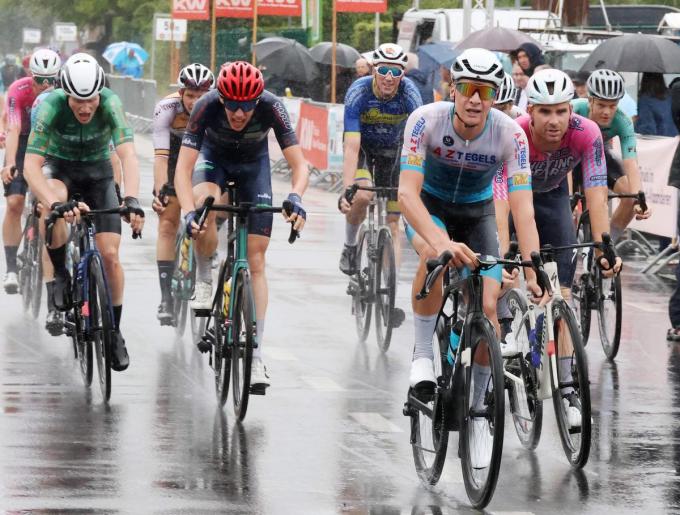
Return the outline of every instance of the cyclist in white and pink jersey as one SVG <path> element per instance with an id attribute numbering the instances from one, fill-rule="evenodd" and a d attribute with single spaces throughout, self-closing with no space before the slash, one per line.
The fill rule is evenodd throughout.
<path id="1" fill-rule="evenodd" d="M 21 215 L 23 210 L 27 185 L 22 174 L 24 157 L 31 127 L 30 115 L 33 102 L 40 93 L 54 85 L 62 62 L 56 52 L 46 49 L 39 49 L 32 56 L 30 62 L 31 77 L 25 77 L 16 81 L 9 87 L 5 101 L 6 117 L 7 115 L 5 159 L 1 175 L 4 186 L 4 194 L 6 198 L 6 210 L 3 225 L 3 241 L 6 259 L 6 274 L 4 280 L 5 291 L 9 294 L 17 293 L 18 289 L 16 256 L 21 238 Z"/>

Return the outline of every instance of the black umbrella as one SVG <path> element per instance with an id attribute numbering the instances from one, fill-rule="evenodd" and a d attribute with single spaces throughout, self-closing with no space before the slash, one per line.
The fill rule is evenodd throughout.
<path id="1" fill-rule="evenodd" d="M 337 42 L 336 47 L 336 65 L 346 68 L 353 68 L 357 59 L 361 58 L 361 54 L 351 46 Z M 310 49 L 310 53 L 316 62 L 321 64 L 330 65 L 332 64 L 332 42 L 321 42 Z"/>
<path id="2" fill-rule="evenodd" d="M 519 48 L 523 43 L 532 43 L 541 46 L 538 42 L 527 34 L 516 30 L 500 27 L 491 27 L 473 32 L 459 43 L 455 49 L 460 52 L 469 48 L 482 48 L 494 51 L 507 52 L 512 52 Z"/>
<path id="3" fill-rule="evenodd" d="M 680 46 L 662 37 L 645 34 L 631 34 L 612 38 L 602 43 L 593 50 L 581 69 L 585 71 L 590 71 L 601 68 L 606 68 L 622 72 L 680 73 Z"/>
<path id="4" fill-rule="evenodd" d="M 258 64 L 262 67 L 265 76 L 284 78 L 300 82 L 310 82 L 318 79 L 319 75 L 317 64 L 307 48 L 295 40 L 281 37 L 264 38 L 254 46 Z"/>

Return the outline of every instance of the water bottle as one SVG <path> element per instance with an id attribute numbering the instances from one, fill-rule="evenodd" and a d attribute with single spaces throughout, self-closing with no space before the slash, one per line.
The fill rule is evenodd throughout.
<path id="1" fill-rule="evenodd" d="M 223 303 L 223 315 L 228 318 L 231 289 L 231 277 L 224 283 L 223 290 L 224 294 Z"/>
<path id="2" fill-rule="evenodd" d="M 448 363 L 452 366 L 454 365 L 458 347 L 459 347 L 461 332 L 462 332 L 463 322 L 459 319 L 454 325 L 450 334 L 449 347 L 447 353 L 447 359 Z"/>
<path id="3" fill-rule="evenodd" d="M 529 332 L 530 352 L 530 359 L 531 365 L 535 368 L 539 368 L 541 361 L 541 350 L 544 316 L 542 312 L 536 319 L 536 326 Z"/>

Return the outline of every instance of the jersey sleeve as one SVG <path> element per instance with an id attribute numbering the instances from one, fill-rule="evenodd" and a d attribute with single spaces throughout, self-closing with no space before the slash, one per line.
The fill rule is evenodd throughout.
<path id="1" fill-rule="evenodd" d="M 400 172 L 409 171 L 415 171 L 424 174 L 424 163 L 426 156 L 427 147 L 426 132 L 426 119 L 425 114 L 422 109 L 418 109 L 409 116 L 407 121 L 404 133 L 404 141 L 401 154 L 400 163 Z"/>
<path id="2" fill-rule="evenodd" d="M 182 145 L 191 148 L 195 150 L 200 151 L 205 133 L 208 118 L 210 110 L 210 101 L 209 94 L 206 94 L 197 101 L 192 111 L 182 139 Z"/>
<path id="3" fill-rule="evenodd" d="M 278 98 L 272 103 L 273 121 L 272 126 L 276 138 L 282 150 L 291 146 L 298 144 L 296 133 L 288 112 L 282 101 Z"/>
<path id="4" fill-rule="evenodd" d="M 7 129 L 17 127 L 21 132 L 22 126 L 22 122 L 21 103 L 17 87 L 10 87 L 7 94 L 5 107 L 7 115 Z"/>
<path id="5" fill-rule="evenodd" d="M 580 133 L 579 144 L 576 148 L 580 155 L 580 160 L 583 177 L 582 176 L 583 184 L 585 189 L 596 187 L 607 187 L 607 174 L 603 140 L 598 126 L 593 122 L 589 120 L 584 120 L 590 123 L 584 125 L 584 131 Z"/>
<path id="6" fill-rule="evenodd" d="M 619 126 L 618 134 L 620 141 L 622 156 L 623 159 L 630 159 L 638 157 L 636 149 L 637 143 L 636 137 L 634 129 L 634 125 L 630 117 L 626 115 L 622 110 L 618 109 L 615 115 L 615 120 Z"/>
<path id="7" fill-rule="evenodd" d="M 416 110 L 419 107 L 423 105 L 422 97 L 418 89 L 412 81 L 407 79 L 405 82 L 405 89 L 406 109 L 409 114 Z"/>
<path id="8" fill-rule="evenodd" d="M 115 147 L 125 143 L 132 142 L 134 138 L 132 129 L 128 122 L 123 109 L 122 104 L 118 96 L 114 94 L 109 97 L 106 102 L 105 110 L 111 129 L 111 138 Z"/>
<path id="9" fill-rule="evenodd" d="M 171 127 L 174 119 L 177 114 L 173 103 L 164 99 L 159 102 L 155 106 L 153 123 L 152 128 L 152 140 L 154 147 L 154 156 L 169 156 Z"/>
<path id="10" fill-rule="evenodd" d="M 360 119 L 361 107 L 363 97 L 361 83 L 360 81 L 355 81 L 348 90 L 345 96 L 344 121 L 344 133 L 360 133 L 361 125 Z"/>
<path id="11" fill-rule="evenodd" d="M 506 145 L 505 158 L 503 162 L 503 166 L 506 170 L 507 184 L 508 194 L 518 191 L 531 191 L 531 173 L 529 155 L 529 145 L 527 137 L 523 129 L 515 122 L 513 128 L 507 132 L 512 135 Z"/>
<path id="12" fill-rule="evenodd" d="M 496 172 L 494 176 L 493 185 L 493 199 L 496 201 L 508 201 L 508 193 L 507 172 L 505 162 L 503 164 Z"/>
<path id="13" fill-rule="evenodd" d="M 39 155 L 44 157 L 46 155 L 50 139 L 50 135 L 58 110 L 53 103 L 47 99 L 38 106 L 35 118 L 35 122 L 32 126 L 27 145 L 26 153 Z"/>

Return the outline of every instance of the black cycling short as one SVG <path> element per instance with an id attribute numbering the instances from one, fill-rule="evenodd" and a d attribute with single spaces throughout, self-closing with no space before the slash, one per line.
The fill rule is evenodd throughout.
<path id="1" fill-rule="evenodd" d="M 372 152 L 368 151 L 362 146 L 359 153 L 357 169 L 354 181 L 367 179 L 372 181 L 374 186 L 379 187 L 391 187 L 398 188 L 399 183 L 400 165 L 400 158 L 401 146 L 394 152 Z M 387 213 L 396 214 L 400 212 L 397 199 L 399 193 L 395 190 L 388 195 Z"/>
<path id="2" fill-rule="evenodd" d="M 234 181 L 239 202 L 247 202 L 259 205 L 272 205 L 272 191 L 270 163 L 268 154 L 261 155 L 258 160 L 246 162 L 233 162 L 223 155 L 215 152 L 204 144 L 202 147 L 192 175 L 192 186 L 207 182 L 218 184 L 223 194 L 226 190 L 228 182 Z M 273 213 L 254 213 L 248 217 L 248 233 L 270 237 L 273 223 Z"/>
<path id="3" fill-rule="evenodd" d="M 604 152 L 607 172 L 607 183 L 609 190 L 614 190 L 614 186 L 619 179 L 625 175 L 621 162 L 614 157 L 606 148 Z M 574 167 L 572 176 L 573 180 L 573 191 L 578 191 L 582 189 L 582 168 L 580 163 Z"/>
<path id="4" fill-rule="evenodd" d="M 9 184 L 4 184 L 4 196 L 7 197 L 11 195 L 25 195 L 28 189 L 28 185 L 23 176 L 24 159 L 28 140 L 28 135 L 20 135 L 19 137 L 15 163 L 16 169 L 20 172 L 12 180 Z"/>
<path id="5" fill-rule="evenodd" d="M 58 180 L 64 183 L 67 188 L 69 199 L 77 194 L 81 195 L 84 202 L 92 209 L 104 209 L 115 208 L 120 206 L 116 192 L 112 166 L 110 159 L 93 162 L 67 161 L 48 156 L 43 166 L 43 172 L 46 178 Z M 108 232 L 121 234 L 121 218 L 119 214 L 95 215 L 95 228 L 98 233 Z"/>

